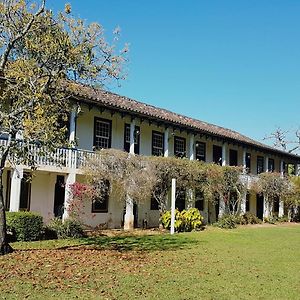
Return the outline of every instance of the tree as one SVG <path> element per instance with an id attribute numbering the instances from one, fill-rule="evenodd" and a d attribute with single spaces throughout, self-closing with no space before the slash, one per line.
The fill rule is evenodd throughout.
<path id="1" fill-rule="evenodd" d="M 152 165 L 148 159 L 142 156 L 134 155 L 115 149 L 103 149 L 96 152 L 94 157 L 87 159 L 85 170 L 85 174 L 87 187 L 84 191 L 85 197 L 80 197 L 79 202 L 83 200 L 88 200 L 90 206 L 90 201 L 101 201 L 101 195 L 107 193 L 111 194 L 113 192 L 120 201 L 125 203 L 127 199 L 131 199 L 134 203 L 142 203 L 149 199 L 156 179 L 155 173 Z M 75 201 L 71 198 L 71 202 Z"/>
<path id="2" fill-rule="evenodd" d="M 259 179 L 252 187 L 257 193 L 261 193 L 264 197 L 267 204 L 266 208 L 268 213 L 272 218 L 273 212 L 272 208 L 275 201 L 286 198 L 290 193 L 292 186 L 291 186 L 289 178 L 284 176 L 284 177 L 278 173 L 267 172 L 259 174 Z"/>
<path id="3" fill-rule="evenodd" d="M 299 129 L 294 132 L 294 136 L 293 134 L 291 135 L 295 137 L 289 137 L 291 134 L 291 132 L 283 130 L 282 128 L 278 127 L 277 129 L 268 136 L 267 136 L 263 139 L 268 140 L 272 140 L 274 147 L 288 152 L 290 153 L 294 153 L 300 150 L 300 131 Z"/>
<path id="4" fill-rule="evenodd" d="M 99 85 L 103 86 L 110 80 L 125 79 L 121 68 L 126 60 L 127 47 L 119 51 L 117 45 L 118 30 L 114 31 L 115 38 L 112 44 L 106 42 L 101 25 L 94 23 L 86 25 L 84 21 L 70 17 L 71 8 L 69 4 L 65 6 L 65 11 L 55 15 L 45 7 L 45 0 L 38 3 L 22 0 L 2 0 L 0 4 L 0 128 L 7 138 L 7 143 L 1 147 L 0 172 L 0 253 L 4 254 L 12 250 L 7 243 L 6 236 L 6 226 L 3 189 L 3 176 L 4 168 L 9 160 L 11 164 L 25 164 L 34 168 L 35 162 L 31 151 L 33 145 L 39 148 L 40 154 L 48 153 L 58 147 L 67 144 L 65 137 L 67 128 L 61 125 L 67 120 L 70 107 L 70 98 L 75 89 L 79 88 L 80 84 Z"/>
<path id="5" fill-rule="evenodd" d="M 195 190 L 199 183 L 201 168 L 203 164 L 197 161 L 192 161 L 185 159 L 181 159 L 173 157 L 150 157 L 149 160 L 153 168 L 155 176 L 155 184 L 152 193 L 152 197 L 158 202 L 158 206 L 161 214 L 167 209 L 167 204 L 168 194 L 171 188 L 171 182 L 172 178 L 176 179 L 176 199 L 180 193 L 184 191 Z"/>

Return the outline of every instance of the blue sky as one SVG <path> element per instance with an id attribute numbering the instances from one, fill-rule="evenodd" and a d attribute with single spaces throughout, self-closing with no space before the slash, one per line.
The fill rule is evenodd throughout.
<path id="1" fill-rule="evenodd" d="M 103 25 L 108 38 L 114 27 L 120 26 L 122 30 L 122 42 L 130 43 L 128 78 L 120 88 L 114 87 L 113 91 L 141 101 L 208 122 L 236 130 L 259 141 L 278 126 L 291 131 L 300 127 L 299 109 L 300 89 L 300 1 L 283 0 L 218 0 L 105 0 L 69 0 L 73 14 L 91 22 L 97 21 Z M 65 0 L 48 0 L 48 7 L 56 10 L 64 7 Z"/>

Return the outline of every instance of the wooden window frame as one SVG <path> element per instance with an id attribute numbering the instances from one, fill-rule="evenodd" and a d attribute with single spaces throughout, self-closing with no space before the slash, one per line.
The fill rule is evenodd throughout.
<path id="1" fill-rule="evenodd" d="M 196 144 L 195 151 L 195 156 L 196 160 L 200 161 L 204 161 L 205 163 L 206 159 L 206 143 L 204 142 L 196 141 L 195 146 Z M 203 148 L 202 150 L 204 150 L 204 155 L 201 155 L 198 153 L 197 152 L 198 149 L 199 151 L 200 145 L 204 147 Z"/>
<path id="2" fill-rule="evenodd" d="M 178 136 L 174 136 L 174 156 L 180 158 L 186 157 L 187 156 L 186 143 L 186 138 Z M 182 151 L 178 151 L 176 150 L 176 146 L 177 142 L 183 142 L 184 148 L 185 149 L 182 153 Z"/>
<path id="3" fill-rule="evenodd" d="M 164 133 L 162 132 L 157 131 L 153 130 L 152 129 L 152 133 L 151 148 L 151 152 L 152 156 L 164 156 Z M 161 136 L 162 140 L 162 146 L 161 148 L 156 146 L 154 146 L 154 135 L 158 135 Z M 161 155 L 158 155 L 154 153 L 154 149 L 158 149 L 158 151 L 161 150 Z"/>
<path id="4" fill-rule="evenodd" d="M 140 126 L 135 126 L 134 135 L 134 150 L 135 154 L 140 154 Z M 130 124 L 126 123 L 124 125 L 124 151 L 128 152 L 130 151 L 130 139 L 129 142 L 126 138 L 127 131 L 129 128 L 129 140 L 130 138 Z M 128 148 L 128 151 L 127 150 Z"/>
<path id="5" fill-rule="evenodd" d="M 112 120 L 108 119 L 101 118 L 99 117 L 95 117 L 94 120 L 94 131 L 93 140 L 93 144 L 96 149 L 107 149 L 111 148 L 112 140 Z M 106 148 L 101 148 L 96 146 L 96 137 L 97 139 L 96 132 L 96 128 L 97 122 L 99 122 L 108 123 L 110 127 L 109 134 L 108 143 L 108 147 Z M 100 137 L 103 138 L 105 137 Z"/>
<path id="6" fill-rule="evenodd" d="M 95 209 L 95 203 L 100 200 L 98 199 L 93 199 L 92 202 L 92 207 L 91 209 L 92 213 L 108 213 L 109 202 L 110 194 L 110 184 L 108 180 L 106 180 L 107 182 L 107 189 L 105 194 L 100 196 L 101 198 L 105 197 L 104 202 L 106 203 L 106 207 L 102 209 Z"/>
<path id="7" fill-rule="evenodd" d="M 265 170 L 265 164 L 264 157 L 262 156 L 257 156 L 257 174 L 260 174 L 264 172 Z M 261 165 L 262 169 L 261 171 L 260 168 L 259 161 L 263 162 L 262 163 Z"/>
<path id="8" fill-rule="evenodd" d="M 229 165 L 232 166 L 238 166 L 238 150 L 234 149 L 229 149 Z M 232 160 L 231 162 L 232 158 L 233 152 L 235 156 L 236 154 L 236 164 L 233 164 Z"/>
<path id="9" fill-rule="evenodd" d="M 275 160 L 273 158 L 269 158 L 268 161 L 268 172 L 275 172 Z M 271 170 L 270 166 L 271 166 L 270 162 L 272 162 L 273 169 Z"/>

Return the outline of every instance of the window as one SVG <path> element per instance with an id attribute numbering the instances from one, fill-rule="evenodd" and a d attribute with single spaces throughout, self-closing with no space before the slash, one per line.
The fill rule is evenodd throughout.
<path id="1" fill-rule="evenodd" d="M 135 126 L 134 135 L 134 152 L 135 154 L 139 154 L 140 152 L 140 128 L 139 126 Z M 124 133 L 124 150 L 127 152 L 131 151 L 130 150 L 130 124 L 125 124 Z"/>
<path id="2" fill-rule="evenodd" d="M 108 180 L 104 180 L 99 183 L 99 190 L 101 190 L 101 195 L 96 198 L 92 200 L 92 213 L 107 213 L 108 211 L 108 205 L 110 190 L 110 184 Z"/>
<path id="3" fill-rule="evenodd" d="M 247 173 L 251 173 L 251 155 L 250 153 L 246 153 L 246 171 Z"/>
<path id="4" fill-rule="evenodd" d="M 157 156 L 163 156 L 164 154 L 164 134 L 160 132 L 154 131 L 152 131 L 152 155 Z"/>
<path id="5" fill-rule="evenodd" d="M 94 125 L 94 146 L 98 149 L 103 149 L 111 148 L 111 136 L 112 124 L 111 120 L 108 120 L 99 118 L 95 118 Z"/>
<path id="6" fill-rule="evenodd" d="M 236 150 L 230 149 L 229 152 L 229 165 L 232 166 L 237 166 L 238 164 L 238 152 Z"/>
<path id="7" fill-rule="evenodd" d="M 28 173 L 24 173 L 21 182 L 20 200 L 20 204 L 19 209 L 22 210 L 29 211 L 30 209 L 31 188 L 31 175 Z"/>
<path id="8" fill-rule="evenodd" d="M 158 202 L 152 195 L 151 199 L 150 210 L 159 210 L 159 207 Z"/>
<path id="9" fill-rule="evenodd" d="M 195 209 L 196 207 L 199 211 L 203 211 L 204 209 L 204 196 L 202 191 L 196 190 L 195 197 Z"/>
<path id="10" fill-rule="evenodd" d="M 206 144 L 202 142 L 196 142 L 196 160 L 201 161 L 206 161 Z"/>
<path id="11" fill-rule="evenodd" d="M 220 165 L 222 164 L 222 148 L 221 146 L 213 145 L 213 162 Z"/>
<path id="12" fill-rule="evenodd" d="M 175 202 L 175 206 L 179 211 L 183 211 L 185 208 L 186 191 L 184 189 L 180 189 L 178 192 L 177 197 Z"/>
<path id="13" fill-rule="evenodd" d="M 268 171 L 270 172 L 274 172 L 275 170 L 275 164 L 274 159 L 270 159 L 269 157 L 268 162 Z"/>
<path id="14" fill-rule="evenodd" d="M 257 174 L 263 173 L 264 171 L 264 157 L 260 156 L 257 156 Z"/>
<path id="15" fill-rule="evenodd" d="M 249 212 L 250 210 L 250 194 L 251 193 L 247 192 L 246 197 L 246 212 Z"/>
<path id="16" fill-rule="evenodd" d="M 186 139 L 184 138 L 175 136 L 174 139 L 174 155 L 181 158 L 186 157 Z"/>

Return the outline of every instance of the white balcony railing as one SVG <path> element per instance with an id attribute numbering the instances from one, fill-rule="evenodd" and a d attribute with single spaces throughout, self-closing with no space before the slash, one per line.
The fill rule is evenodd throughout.
<path id="1" fill-rule="evenodd" d="M 250 188 L 252 184 L 257 182 L 259 178 L 257 175 L 249 174 L 243 174 L 239 176 L 241 177 L 240 178 L 242 182 L 248 189 Z"/>
<path id="2" fill-rule="evenodd" d="M 36 166 L 41 166 L 62 167 L 75 169 L 79 169 L 85 166 L 88 158 L 92 158 L 95 154 L 95 152 L 78 149 L 59 148 L 54 151 L 56 152 L 48 152 L 42 147 L 32 144 L 29 146 L 28 153 L 29 153 L 28 157 L 34 162 Z M 0 142 L 0 148 L 6 146 L 7 140 L 2 139 Z M 9 157 L 10 160 L 15 160 L 11 157 Z"/>

